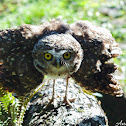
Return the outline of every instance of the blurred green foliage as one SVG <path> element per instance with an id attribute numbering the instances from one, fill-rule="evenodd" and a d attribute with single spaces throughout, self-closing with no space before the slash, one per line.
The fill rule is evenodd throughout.
<path id="1" fill-rule="evenodd" d="M 3 29 L 13 27 L 18 27 L 19 25 L 26 24 L 36 24 L 38 25 L 52 18 L 60 18 L 66 22 L 70 23 L 74 22 L 78 20 L 88 20 L 92 22 L 93 24 L 108 28 L 111 32 L 113 36 L 116 40 L 117 41 L 122 44 L 124 50 L 123 51 L 123 55 L 116 59 L 114 59 L 114 62 L 118 64 L 120 66 L 118 75 L 119 75 L 122 84 L 125 91 L 126 93 L 126 50 L 126 18 L 126 0 L 0 0 L 0 29 Z M 0 125 L 2 125 L 7 124 L 7 123 L 9 119 L 8 115 L 11 114 L 15 115 L 13 111 L 18 111 L 12 107 L 17 105 L 16 104 L 15 100 L 11 93 L 7 93 L 7 95 L 4 95 L 0 100 Z M 15 117 L 14 117 L 12 121 L 15 121 Z"/>
<path id="2" fill-rule="evenodd" d="M 124 34 L 126 31 L 126 22 L 125 24 L 126 16 L 126 1 L 124 0 L 73 0 L 1 0 L 0 9 L 0 29 L 5 28 L 17 26 L 24 24 L 39 24 L 43 22 L 52 18 L 56 18 L 58 17 L 62 18 L 70 23 L 79 20 L 88 20 L 100 26 L 109 28 L 112 32 L 113 36 L 115 37 L 117 41 L 122 42 L 126 41 L 126 35 Z"/>

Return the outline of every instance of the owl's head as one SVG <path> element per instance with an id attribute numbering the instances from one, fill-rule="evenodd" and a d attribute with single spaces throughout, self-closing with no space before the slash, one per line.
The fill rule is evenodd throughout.
<path id="1" fill-rule="evenodd" d="M 50 76 L 56 78 L 64 76 L 66 76 L 70 75 L 78 70 L 82 61 L 83 55 L 83 51 L 81 47 L 81 46 L 78 41 L 69 34 L 52 34 L 42 37 L 34 47 L 33 52 L 34 65 L 38 71 L 45 75 Z"/>

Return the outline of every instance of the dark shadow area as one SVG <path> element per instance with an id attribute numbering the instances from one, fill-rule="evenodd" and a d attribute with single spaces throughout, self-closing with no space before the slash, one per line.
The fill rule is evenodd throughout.
<path id="1" fill-rule="evenodd" d="M 103 109 L 106 114 L 106 115 L 108 118 L 109 126 L 115 126 L 116 123 L 121 121 L 126 123 L 126 99 L 123 97 L 117 98 L 119 97 L 114 97 L 109 95 L 103 94 L 103 98 L 97 98 L 101 101 L 101 105 Z"/>

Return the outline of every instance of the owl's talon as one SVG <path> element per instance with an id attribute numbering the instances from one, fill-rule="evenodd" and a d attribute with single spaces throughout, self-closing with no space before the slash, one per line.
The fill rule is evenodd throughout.
<path id="1" fill-rule="evenodd" d="M 70 100 L 68 100 L 65 96 L 63 102 L 64 103 L 70 107 L 71 108 L 72 108 L 72 104 L 71 106 Z"/>
<path id="2" fill-rule="evenodd" d="M 46 109 L 54 102 L 54 98 L 50 99 L 50 102 L 47 104 L 45 109 Z"/>
<path id="3" fill-rule="evenodd" d="M 53 101 L 54 103 L 54 96 L 53 98 L 48 100 L 51 101 L 49 103 L 50 105 Z"/>
<path id="4" fill-rule="evenodd" d="M 71 99 L 69 99 L 70 102 L 74 102 L 75 100 L 75 98 Z"/>

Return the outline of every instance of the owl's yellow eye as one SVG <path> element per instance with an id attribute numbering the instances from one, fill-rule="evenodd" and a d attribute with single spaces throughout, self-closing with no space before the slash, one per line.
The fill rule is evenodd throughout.
<path id="1" fill-rule="evenodd" d="M 45 52 L 44 57 L 46 60 L 51 60 L 52 59 L 52 55 L 50 53 L 46 53 Z"/>
<path id="2" fill-rule="evenodd" d="M 66 60 L 70 59 L 71 55 L 71 53 L 69 52 L 67 52 L 63 54 L 63 58 Z"/>

